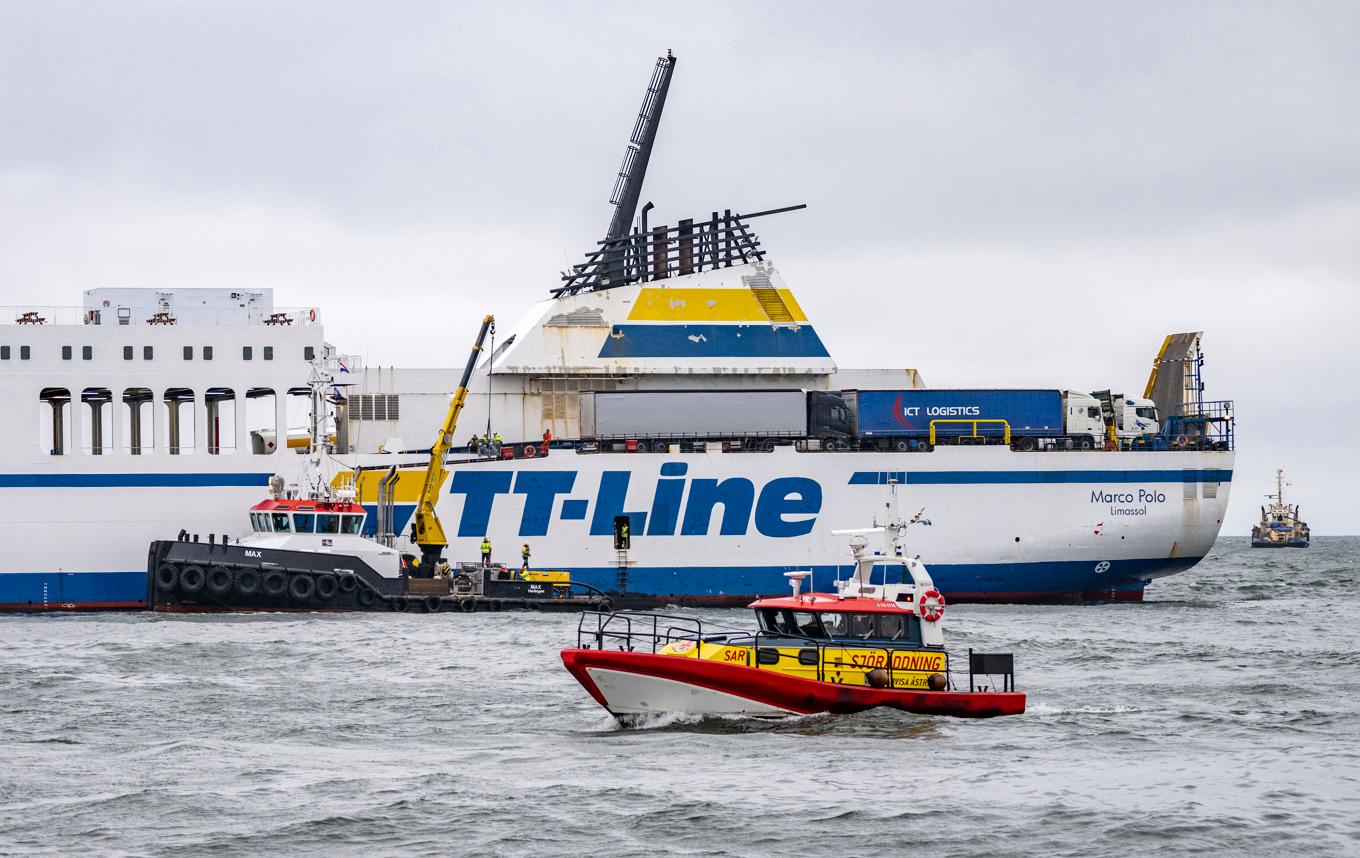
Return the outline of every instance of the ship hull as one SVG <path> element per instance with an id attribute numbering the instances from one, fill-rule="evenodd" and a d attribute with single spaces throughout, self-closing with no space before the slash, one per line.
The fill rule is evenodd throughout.
<path id="1" fill-rule="evenodd" d="M 1233 453 L 1221 451 L 1090 451 L 1019 453 L 1004 447 L 941 447 L 929 453 L 802 452 L 783 446 L 767 453 L 576 453 L 564 449 L 530 460 L 476 460 L 457 463 L 437 509 L 456 555 L 476 550 L 485 535 L 501 553 L 530 543 L 535 558 L 597 588 L 628 594 L 624 604 L 743 605 L 754 597 L 786 590 L 788 570 L 811 570 L 813 588 L 828 589 L 851 570 L 846 538 L 832 533 L 884 517 L 889 482 L 895 481 L 901 511 L 932 522 L 907 529 L 908 551 L 929 558 L 936 582 L 951 601 L 1045 603 L 1140 600 L 1149 581 L 1189 569 L 1210 550 L 1221 526 L 1231 484 Z M 403 527 L 414 507 L 414 478 L 398 483 L 396 521 Z M 632 543 L 626 553 L 615 550 L 611 536 L 616 515 L 629 516 Z"/>
<path id="2" fill-rule="evenodd" d="M 1148 582 L 1190 568 L 1209 551 L 1221 525 L 1232 479 L 1232 452 L 1154 451 L 1018 453 L 1003 447 L 939 448 L 930 453 L 801 452 L 785 446 L 768 453 L 586 454 L 560 449 L 533 459 L 454 461 L 437 510 L 452 535 L 449 557 L 477 556 L 483 535 L 492 539 L 496 559 L 515 555 L 527 541 L 536 567 L 569 570 L 574 579 L 606 591 L 625 592 L 630 604 L 738 605 L 786 589 L 785 571 L 811 569 L 814 588 L 825 589 L 851 569 L 845 539 L 830 532 L 883 517 L 889 481 L 896 481 L 901 510 L 909 516 L 920 509 L 932 525 L 908 528 L 908 551 L 929 558 L 937 583 L 951 601 L 1056 602 L 1141 599 Z M 103 474 L 97 479 L 12 480 L 0 489 L 4 552 L 0 568 L 0 611 L 144 609 L 147 605 L 146 556 L 149 543 L 181 528 L 200 537 L 247 532 L 246 510 L 264 493 L 268 472 L 196 474 L 193 479 L 150 480 L 145 474 Z M 402 478 L 395 513 L 400 530 L 407 529 L 418 481 Z M 614 515 L 628 514 L 633 532 L 631 548 L 621 555 L 612 545 Z"/>

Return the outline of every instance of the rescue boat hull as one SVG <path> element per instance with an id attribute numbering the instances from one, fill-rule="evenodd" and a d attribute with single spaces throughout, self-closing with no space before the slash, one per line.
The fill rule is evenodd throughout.
<path id="1" fill-rule="evenodd" d="M 1023 714 L 1027 696 L 1020 692 L 907 690 L 826 683 L 742 665 L 651 653 L 569 648 L 560 653 L 566 668 L 599 704 L 616 716 L 667 714 L 772 716 L 816 713 L 849 714 L 881 706 L 919 714 L 980 718 Z"/>

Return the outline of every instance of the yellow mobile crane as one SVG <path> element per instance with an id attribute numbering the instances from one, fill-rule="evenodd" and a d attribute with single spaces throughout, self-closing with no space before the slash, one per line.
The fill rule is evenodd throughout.
<path id="1" fill-rule="evenodd" d="M 445 460 L 453 441 L 458 419 L 466 400 L 470 379 L 488 334 L 494 329 L 494 317 L 488 314 L 482 321 L 480 329 L 458 386 L 453 394 L 448 412 L 433 445 L 414 516 L 413 539 L 421 548 L 421 565 L 428 576 L 436 571 L 448 542 L 443 528 L 434 510 L 442 487 L 448 476 Z"/>

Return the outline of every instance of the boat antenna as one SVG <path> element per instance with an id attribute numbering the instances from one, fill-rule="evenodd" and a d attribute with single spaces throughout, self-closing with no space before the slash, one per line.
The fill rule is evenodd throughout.
<path id="1" fill-rule="evenodd" d="M 606 267 L 608 271 L 618 270 L 619 277 L 610 277 L 611 281 L 620 284 L 627 237 L 631 229 L 675 66 L 676 59 L 669 49 L 665 56 L 658 58 L 649 83 L 620 167 L 610 202 L 615 207 L 605 238 L 608 257 Z"/>

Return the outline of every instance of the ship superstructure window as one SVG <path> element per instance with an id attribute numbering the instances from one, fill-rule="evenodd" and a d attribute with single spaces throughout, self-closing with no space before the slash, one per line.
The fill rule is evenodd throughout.
<path id="1" fill-rule="evenodd" d="M 39 434 L 41 447 L 47 454 L 55 456 L 65 455 L 70 433 L 70 391 L 65 388 L 44 388 L 39 395 L 40 402 L 44 407 L 39 409 Z"/>
<path id="2" fill-rule="evenodd" d="M 194 355 L 194 351 L 192 346 L 183 346 L 183 360 L 193 360 Z"/>
<path id="3" fill-rule="evenodd" d="M 153 347 L 148 345 L 143 347 L 143 360 L 152 360 L 154 353 Z"/>
<path id="4" fill-rule="evenodd" d="M 330 534 L 335 534 L 339 532 L 339 516 L 334 514 L 319 514 L 317 517 L 317 533 Z"/>
<path id="5" fill-rule="evenodd" d="M 276 512 L 271 514 L 271 522 L 273 532 L 289 532 L 289 517 L 287 513 Z"/>
<path id="6" fill-rule="evenodd" d="M 134 347 L 129 345 L 123 347 L 123 356 L 124 360 L 130 361 L 134 359 Z"/>
<path id="7" fill-rule="evenodd" d="M 0 360 L 9 360 L 11 357 L 11 346 L 5 345 L 0 347 Z"/>
<path id="8" fill-rule="evenodd" d="M 364 516 L 352 514 L 342 516 L 342 531 L 346 534 L 356 535 L 361 534 Z"/>
<path id="9" fill-rule="evenodd" d="M 194 391 L 187 388 L 168 388 L 163 397 L 164 407 L 164 421 L 163 426 L 166 451 L 171 455 L 180 455 L 194 452 L 196 440 L 195 425 L 196 412 Z"/>
<path id="10" fill-rule="evenodd" d="M 31 350 L 30 346 L 24 345 L 20 347 L 20 360 L 29 360 L 31 355 Z"/>
<path id="11" fill-rule="evenodd" d="M 82 346 L 82 360 L 92 360 L 92 346 Z"/>
<path id="12" fill-rule="evenodd" d="M 229 388 L 210 388 L 203 394 L 206 412 L 207 448 L 210 455 L 233 454 L 236 449 L 236 401 L 235 392 Z"/>
<path id="13" fill-rule="evenodd" d="M 315 356 L 315 348 L 309 345 L 304 347 L 304 359 L 308 361 L 314 360 Z"/>
<path id="14" fill-rule="evenodd" d="M 213 359 L 213 346 L 203 346 L 202 351 L 203 358 L 206 362 Z"/>
<path id="15" fill-rule="evenodd" d="M 268 532 L 268 519 L 264 513 L 250 512 L 250 518 L 253 530 L 257 532 Z"/>
<path id="16" fill-rule="evenodd" d="M 266 388 L 251 388 L 246 392 L 245 415 L 245 423 L 252 454 L 269 455 L 277 450 L 278 432 L 277 397 L 274 390 Z"/>
<path id="17" fill-rule="evenodd" d="M 314 533 L 315 515 L 310 513 L 295 513 L 293 516 L 293 524 L 295 532 L 302 533 Z"/>
<path id="18" fill-rule="evenodd" d="M 274 350 L 272 346 L 263 346 L 263 359 L 267 361 L 272 361 L 274 356 Z"/>
<path id="19" fill-rule="evenodd" d="M 61 347 L 61 355 L 63 360 L 71 360 L 73 355 L 72 346 L 66 345 Z"/>
<path id="20" fill-rule="evenodd" d="M 93 455 L 103 455 L 107 450 L 112 436 L 112 392 L 105 388 L 86 388 L 81 395 L 82 403 L 88 408 L 81 426 L 82 449 Z"/>
<path id="21" fill-rule="evenodd" d="M 387 421 L 394 421 L 399 419 L 399 397 L 394 394 L 360 394 L 349 397 L 348 402 L 348 415 L 351 420 Z"/>
<path id="22" fill-rule="evenodd" d="M 242 347 L 242 359 L 248 361 L 253 359 L 253 347 L 248 345 Z"/>
<path id="23" fill-rule="evenodd" d="M 142 455 L 153 449 L 153 413 L 154 393 L 148 388 L 133 387 L 125 389 L 122 395 L 124 407 L 125 430 L 123 434 L 123 448 L 131 455 Z"/>

